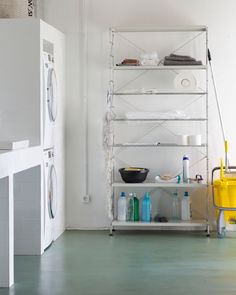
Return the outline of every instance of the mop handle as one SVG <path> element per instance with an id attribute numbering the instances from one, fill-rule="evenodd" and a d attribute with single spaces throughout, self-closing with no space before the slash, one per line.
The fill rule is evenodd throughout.
<path id="1" fill-rule="evenodd" d="M 207 52 L 209 64 L 210 65 L 210 69 L 213 85 L 215 97 L 218 111 L 218 115 L 219 115 L 220 122 L 223 138 L 224 141 L 226 141 L 226 139 L 224 129 L 222 116 L 220 106 L 218 95 L 218 94 L 215 81 L 212 65 L 211 60 L 212 62 L 212 59 L 211 54 L 209 48 Z"/>
<path id="2" fill-rule="evenodd" d="M 225 171 L 228 171 L 228 142 L 226 139 L 225 144 Z"/>

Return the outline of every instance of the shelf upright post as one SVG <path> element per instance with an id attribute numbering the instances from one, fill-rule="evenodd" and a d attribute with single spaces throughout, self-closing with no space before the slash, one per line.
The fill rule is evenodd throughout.
<path id="1" fill-rule="evenodd" d="M 110 223 L 110 236 L 112 236 L 113 232 L 113 225 L 112 225 L 114 218 L 114 213 L 115 189 L 112 185 L 115 179 L 114 157 L 114 148 L 113 150 L 114 142 L 113 122 L 112 120 L 113 104 L 114 82 L 114 52 L 113 54 L 114 46 L 114 33 L 112 29 L 110 27 L 110 78 L 109 82 L 108 107 L 108 116 L 109 132 L 112 132 L 112 134 L 109 134 L 109 144 L 108 148 L 110 169 L 109 186 L 110 186 L 109 191 L 111 195 L 110 197 L 111 199 L 110 214 L 111 218 Z"/>
<path id="2" fill-rule="evenodd" d="M 209 117 L 209 97 L 208 93 L 209 89 L 208 82 L 208 63 L 209 65 L 208 58 L 208 28 L 206 28 L 206 119 L 207 117 L 206 126 L 206 144 L 207 142 L 206 151 L 206 181 L 207 185 L 206 196 L 206 210 L 207 230 L 207 237 L 211 236 L 210 235 L 209 216 L 209 125 L 208 121 Z"/>

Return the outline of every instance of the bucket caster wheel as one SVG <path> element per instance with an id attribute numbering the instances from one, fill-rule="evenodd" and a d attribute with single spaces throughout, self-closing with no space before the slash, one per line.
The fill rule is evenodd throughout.
<path id="1" fill-rule="evenodd" d="M 217 235 L 219 239 L 222 239 L 226 237 L 226 230 L 224 229 L 222 229 L 221 232 L 218 232 L 218 235 Z"/>
<path id="2" fill-rule="evenodd" d="M 207 235 L 206 233 L 206 237 L 210 237 L 210 236 L 209 232 Z"/>
<path id="3" fill-rule="evenodd" d="M 112 237 L 113 235 L 114 229 L 112 227 L 109 232 L 109 236 Z"/>

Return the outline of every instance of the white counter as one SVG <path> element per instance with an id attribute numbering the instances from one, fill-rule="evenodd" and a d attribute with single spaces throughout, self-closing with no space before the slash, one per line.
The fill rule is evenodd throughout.
<path id="1" fill-rule="evenodd" d="M 38 166 L 40 170 L 38 182 L 40 187 L 42 184 L 41 177 L 43 161 L 43 156 L 42 147 L 38 146 L 20 150 L 10 151 L 0 151 L 0 287 L 10 287 L 14 282 L 14 196 L 18 195 L 16 189 L 14 195 L 14 179 L 16 174 Z M 39 252 L 43 251 L 39 245 Z M 40 198 L 40 194 L 35 197 Z M 39 203 L 41 203 L 40 199 Z"/>

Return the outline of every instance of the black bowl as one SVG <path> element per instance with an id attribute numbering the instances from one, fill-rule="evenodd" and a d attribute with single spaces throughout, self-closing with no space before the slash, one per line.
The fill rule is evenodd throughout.
<path id="1" fill-rule="evenodd" d="M 140 168 L 132 167 L 132 169 L 136 169 L 135 168 L 138 170 L 125 170 L 128 168 L 120 168 L 119 171 L 124 182 L 129 183 L 141 183 L 145 181 L 148 173 L 149 171 L 149 169 L 145 168 Z"/>

